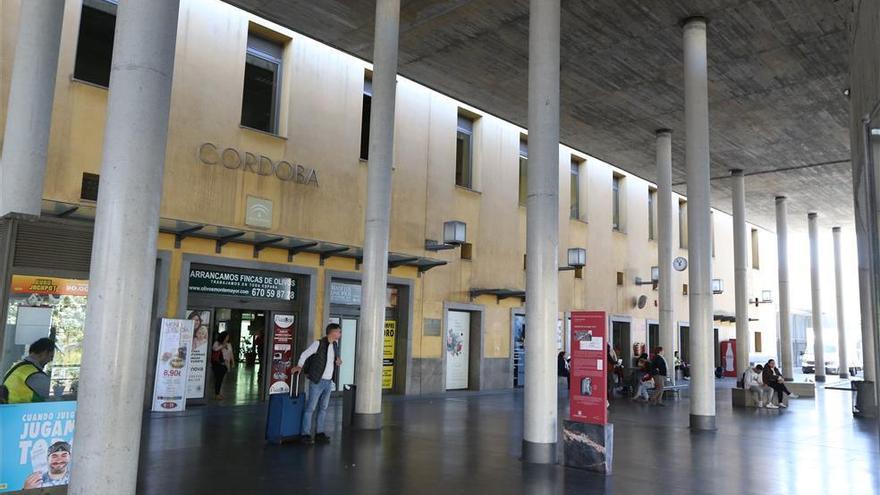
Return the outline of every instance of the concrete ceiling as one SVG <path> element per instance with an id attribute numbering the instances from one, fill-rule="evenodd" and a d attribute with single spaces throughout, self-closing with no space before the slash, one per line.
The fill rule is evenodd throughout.
<path id="1" fill-rule="evenodd" d="M 681 19 L 695 14 L 709 17 L 709 79 L 713 200 L 714 207 L 731 212 L 729 169 L 743 168 L 747 177 L 747 215 L 749 220 L 775 231 L 774 195 L 789 196 L 792 229 L 805 228 L 807 211 L 818 211 L 823 225 L 852 225 L 852 191 L 850 165 L 849 104 L 842 91 L 848 87 L 848 26 L 853 0 L 562 0 L 562 142 L 647 179 L 654 181 L 654 130 L 661 127 L 674 130 L 674 179 L 678 191 L 685 193 L 683 84 Z M 528 0 L 401 0 L 400 74 L 521 126 L 527 127 Z M 226 0 L 232 4 L 362 58 L 371 60 L 375 0 Z"/>

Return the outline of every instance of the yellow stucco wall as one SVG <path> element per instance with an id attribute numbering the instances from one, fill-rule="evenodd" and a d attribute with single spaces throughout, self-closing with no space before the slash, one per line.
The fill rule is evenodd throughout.
<path id="1" fill-rule="evenodd" d="M 367 163 L 359 160 L 360 126 L 364 71 L 369 64 L 216 0 L 181 0 L 161 217 L 253 230 L 245 225 L 245 204 L 249 195 L 273 201 L 273 226 L 268 232 L 357 246 L 362 245 Z M 442 319 L 443 302 L 471 302 L 467 291 L 473 288 L 524 288 L 525 208 L 518 206 L 518 148 L 523 129 L 430 90 L 408 79 L 398 79 L 390 250 L 449 261 L 418 278 L 413 268 L 396 268 L 392 275 L 414 279 L 413 357 L 440 357 L 443 338 L 422 336 L 423 319 Z M 647 280 L 658 256 L 656 242 L 648 240 L 648 182 L 580 152 L 560 145 L 560 264 L 570 246 L 587 248 L 587 267 L 581 280 L 568 271 L 559 273 L 560 312 L 584 308 L 632 317 L 637 328 L 658 317 L 657 292 L 632 284 L 637 275 Z M 44 198 L 79 204 L 81 173 L 99 173 L 107 90 L 72 80 L 81 1 L 67 0 Z M 239 126 L 247 33 L 250 24 L 261 26 L 287 41 L 285 47 L 279 135 L 269 135 Z M 319 186 L 299 184 L 199 162 L 197 149 L 205 142 L 316 169 Z M 499 302 L 487 295 L 476 300 L 485 308 L 485 358 L 510 356 L 510 309 L 522 304 L 513 298 Z M 726 213 L 716 212 L 714 274 L 725 281 L 726 293 L 715 298 L 717 312 L 734 313 L 731 219 Z M 473 191 L 454 186 L 456 121 L 459 107 L 476 114 Z M 0 125 L 4 124 L 6 103 L 17 26 L 18 0 L 4 0 L 0 29 Z M 459 250 L 425 252 L 424 239 L 441 239 L 443 221 L 455 219 L 467 222 L 468 241 L 473 244 L 473 260 L 461 260 Z M 172 236 L 160 235 L 159 249 L 173 251 L 168 313 L 175 315 L 180 261 L 184 252 L 215 255 L 213 242 L 189 238 L 175 251 Z M 761 229 L 761 270 L 750 271 L 755 296 L 763 288 L 776 289 L 775 235 Z M 332 258 L 321 268 L 316 256 L 299 254 L 294 264 L 319 268 L 314 315 L 322 316 L 325 269 L 354 270 L 353 260 Z M 582 219 L 569 220 L 569 165 L 572 154 L 584 160 Z M 625 232 L 611 231 L 611 190 L 613 173 L 625 175 L 621 198 Z M 775 303 L 751 310 L 766 338 L 775 335 Z M 688 274 L 674 272 L 675 320 L 687 322 L 687 298 L 680 289 Z M 222 252 L 225 257 L 253 260 L 251 247 L 230 242 Z M 262 252 L 259 260 L 287 264 L 286 251 L 269 248 Z M 634 299 L 646 294 L 649 302 L 643 309 L 634 308 Z M 675 246 L 678 238 L 678 210 L 673 214 Z M 625 286 L 616 285 L 616 272 L 624 272 Z M 318 333 L 325 322 L 315 321 L 313 331 Z M 654 146 L 653 137 L 646 136 L 645 146 Z"/>

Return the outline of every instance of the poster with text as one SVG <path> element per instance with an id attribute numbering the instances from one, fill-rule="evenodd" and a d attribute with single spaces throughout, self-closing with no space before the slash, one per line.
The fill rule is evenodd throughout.
<path id="1" fill-rule="evenodd" d="M 396 321 L 392 320 L 386 320 L 384 328 L 383 355 L 382 389 L 391 389 L 393 385 L 395 358 Z"/>
<path id="2" fill-rule="evenodd" d="M 295 319 L 294 315 L 275 314 L 273 320 L 272 362 L 269 393 L 271 394 L 290 393 L 290 388 L 293 365 L 292 361 L 295 332 Z"/>
<path id="3" fill-rule="evenodd" d="M 470 325 L 471 314 L 467 312 L 449 310 L 447 314 L 446 368 L 446 390 L 468 389 Z"/>
<path id="4" fill-rule="evenodd" d="M 44 488 L 68 485 L 70 477 L 70 463 L 75 424 L 76 401 L 0 405 L 0 493 L 29 489 Z"/>
<path id="5" fill-rule="evenodd" d="M 607 423 L 607 390 L 606 386 L 607 334 L 606 313 L 597 311 L 573 311 L 571 315 L 571 352 L 570 381 L 570 420 L 575 421 L 602 425 Z"/>
<path id="6" fill-rule="evenodd" d="M 187 319 L 192 320 L 194 328 L 189 360 L 186 399 L 202 399 L 205 395 L 205 389 L 210 338 L 210 324 L 211 312 L 207 310 L 187 310 Z"/>
<path id="7" fill-rule="evenodd" d="M 158 352 L 152 410 L 158 412 L 185 411 L 188 383 L 188 359 L 192 345 L 194 321 L 190 319 L 162 319 Z"/>

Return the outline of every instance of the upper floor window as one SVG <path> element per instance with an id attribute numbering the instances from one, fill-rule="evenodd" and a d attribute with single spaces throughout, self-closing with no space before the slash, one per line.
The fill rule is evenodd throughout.
<path id="1" fill-rule="evenodd" d="M 520 206 L 526 206 L 528 194 L 527 176 L 528 154 L 528 145 L 526 136 L 521 136 L 520 139 L 519 166 L 519 193 L 518 200 Z"/>
<path id="2" fill-rule="evenodd" d="M 73 78 L 105 87 L 109 87 L 117 7 L 117 0 L 83 0 Z"/>
<path id="3" fill-rule="evenodd" d="M 360 150 L 360 159 L 364 160 L 368 160 L 369 156 L 370 126 L 371 112 L 372 90 L 373 92 L 371 73 L 365 73 L 364 81 L 362 105 L 361 131 Z"/>
<path id="4" fill-rule="evenodd" d="M 248 36 L 242 105 L 241 125 L 251 128 L 271 133 L 278 133 L 278 111 L 280 95 L 283 45 L 258 36 L 250 32 Z"/>
<path id="5" fill-rule="evenodd" d="M 581 219 L 581 203 L 580 199 L 581 193 L 581 170 L 582 162 L 572 156 L 570 167 L 570 219 Z"/>
<path id="6" fill-rule="evenodd" d="M 679 225 L 679 231 L 680 249 L 687 249 L 688 245 L 688 236 L 687 213 L 687 202 L 680 199 L 678 207 Z"/>
<path id="7" fill-rule="evenodd" d="M 752 266 L 753 269 L 760 269 L 759 248 L 759 231 L 753 228 L 751 231 L 751 244 Z"/>
<path id="8" fill-rule="evenodd" d="M 656 240 L 656 221 L 657 189 L 653 187 L 649 187 L 648 192 L 648 236 L 649 240 Z"/>
<path id="9" fill-rule="evenodd" d="M 624 177 L 622 175 L 614 173 L 612 181 L 612 226 L 615 231 L 623 231 L 622 222 L 621 193 L 623 186 Z"/>
<path id="10" fill-rule="evenodd" d="M 456 185 L 468 188 L 473 188 L 473 148 L 474 120 L 466 115 L 459 113 L 458 118 L 456 149 L 456 160 L 455 181 Z"/>

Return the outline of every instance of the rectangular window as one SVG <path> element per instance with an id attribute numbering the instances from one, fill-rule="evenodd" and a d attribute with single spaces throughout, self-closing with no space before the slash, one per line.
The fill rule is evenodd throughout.
<path id="1" fill-rule="evenodd" d="M 716 254 L 715 247 L 715 230 L 714 211 L 710 211 L 710 236 L 711 252 L 711 256 L 714 258 Z"/>
<path id="2" fill-rule="evenodd" d="M 117 0 L 84 0 L 82 8 L 74 70 L 74 78 L 105 87 L 109 87 L 117 5 Z"/>
<path id="3" fill-rule="evenodd" d="M 280 44 L 249 33 L 245 69 L 241 121 L 242 126 L 271 133 L 278 133 L 278 111 L 281 81 L 281 73 L 283 48 Z"/>
<path id="4" fill-rule="evenodd" d="M 678 212 L 679 220 L 679 226 L 680 248 L 683 249 L 687 249 L 688 245 L 688 238 L 687 215 L 687 204 L 685 200 L 679 200 L 679 208 Z"/>
<path id="5" fill-rule="evenodd" d="M 519 206 L 526 206 L 528 193 L 527 178 L 528 150 L 528 145 L 525 136 L 521 136 L 520 141 L 519 166 Z"/>
<path id="6" fill-rule="evenodd" d="M 90 173 L 82 173 L 81 190 L 81 199 L 91 201 L 97 201 L 99 186 L 99 175 Z"/>
<path id="7" fill-rule="evenodd" d="M 649 186 L 648 193 L 648 236 L 649 240 L 655 240 L 655 233 L 656 217 L 655 213 L 656 205 L 657 193 L 657 189 Z"/>
<path id="8" fill-rule="evenodd" d="M 458 119 L 456 149 L 456 170 L 455 181 L 456 185 L 468 188 L 472 188 L 473 155 L 473 138 L 474 120 L 464 115 L 459 114 Z"/>
<path id="9" fill-rule="evenodd" d="M 754 334 L 754 352 L 757 353 L 761 353 L 762 351 L 762 333 L 757 331 Z"/>
<path id="10" fill-rule="evenodd" d="M 360 156 L 360 160 L 368 160 L 369 156 L 370 127 L 372 92 L 372 80 L 369 74 L 365 74 L 363 92 L 361 125 Z"/>
<path id="11" fill-rule="evenodd" d="M 580 196 L 581 192 L 580 182 L 581 168 L 582 163 L 573 157 L 571 160 L 570 169 L 570 218 L 577 220 L 581 218 Z"/>
<path id="12" fill-rule="evenodd" d="M 759 234 L 758 230 L 753 228 L 751 231 L 751 243 L 752 265 L 752 269 L 760 269 L 759 250 Z"/>
<path id="13" fill-rule="evenodd" d="M 615 231 L 622 231 L 621 204 L 621 193 L 623 178 L 623 176 L 616 174 L 613 175 L 612 190 L 612 226 Z"/>

